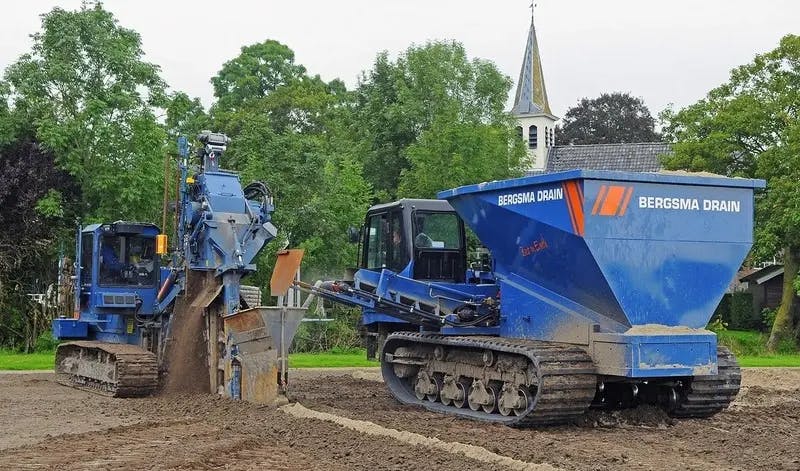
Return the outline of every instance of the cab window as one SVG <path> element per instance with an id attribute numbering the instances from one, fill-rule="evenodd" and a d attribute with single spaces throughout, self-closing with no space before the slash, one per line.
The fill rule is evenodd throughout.
<path id="1" fill-rule="evenodd" d="M 452 249 L 456 250 L 461 248 L 461 231 L 458 217 L 453 213 L 447 213 L 423 212 L 417 211 L 414 216 L 414 248 Z"/>
<path id="2" fill-rule="evenodd" d="M 135 235 L 103 235 L 100 240 L 100 272 L 99 283 L 104 286 L 152 286 L 156 285 L 157 265 L 157 258 L 155 254 L 155 242 L 154 238 Z"/>
<path id="3" fill-rule="evenodd" d="M 377 214 L 370 217 L 367 227 L 365 254 L 366 268 L 372 270 L 378 270 L 386 268 L 399 273 L 409 262 L 409 255 L 406 249 L 406 242 L 403 231 L 402 218 L 402 213 L 398 211 L 389 213 Z"/>
<path id="4" fill-rule="evenodd" d="M 81 275 L 81 283 L 87 284 L 91 282 L 92 276 L 93 246 L 94 236 L 90 233 L 83 233 L 81 239 L 81 255 L 80 259 Z"/>

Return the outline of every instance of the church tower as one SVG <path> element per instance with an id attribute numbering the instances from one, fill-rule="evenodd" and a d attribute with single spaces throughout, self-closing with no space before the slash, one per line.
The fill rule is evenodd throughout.
<path id="1" fill-rule="evenodd" d="M 524 140 L 532 163 L 530 170 L 540 171 L 546 168 L 548 149 L 554 145 L 554 127 L 558 118 L 552 114 L 548 102 L 537 39 L 535 30 L 532 5 L 531 23 L 514 102 L 511 112 L 518 122 L 517 131 L 520 138 Z"/>

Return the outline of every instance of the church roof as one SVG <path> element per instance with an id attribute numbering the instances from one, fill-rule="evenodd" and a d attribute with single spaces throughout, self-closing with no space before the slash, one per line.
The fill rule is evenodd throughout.
<path id="1" fill-rule="evenodd" d="M 515 115 L 546 114 L 552 115 L 547 97 L 537 38 L 532 15 L 531 23 L 524 56 L 517 87 L 515 99 L 511 113 Z"/>
<path id="2" fill-rule="evenodd" d="M 554 172 L 575 169 L 628 171 L 639 172 L 656 172 L 662 170 L 661 156 L 672 154 L 671 144 L 662 142 L 642 142 L 639 143 L 599 144 L 593 145 L 574 145 L 554 146 L 549 149 L 545 172 Z"/>

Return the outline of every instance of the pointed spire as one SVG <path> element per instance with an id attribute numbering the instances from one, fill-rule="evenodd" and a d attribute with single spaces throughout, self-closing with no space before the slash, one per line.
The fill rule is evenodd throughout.
<path id="1" fill-rule="evenodd" d="M 534 23 L 534 10 L 535 4 L 531 3 L 531 23 L 524 57 L 516 92 L 515 101 L 512 110 L 512 114 L 517 115 L 546 113 L 552 115 L 547 97 L 543 73 Z"/>

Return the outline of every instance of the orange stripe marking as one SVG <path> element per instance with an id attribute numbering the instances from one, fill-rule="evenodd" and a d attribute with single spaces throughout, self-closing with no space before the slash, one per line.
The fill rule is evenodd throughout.
<path id="1" fill-rule="evenodd" d="M 580 193 L 578 182 L 570 182 L 567 189 L 568 191 L 568 196 L 571 202 L 572 209 L 574 216 L 575 232 L 580 235 L 584 235 L 584 226 L 583 203 Z"/>
<path id="2" fill-rule="evenodd" d="M 572 227 L 573 228 L 573 232 L 577 232 L 577 226 L 573 212 L 572 203 L 570 197 L 569 186 L 569 182 L 562 183 L 562 188 L 566 196 L 565 200 Z"/>
<path id="3" fill-rule="evenodd" d="M 592 215 L 598 214 L 597 213 L 597 212 L 600 206 L 600 204 L 604 197 L 607 189 L 606 185 L 602 185 L 599 191 L 592 210 Z"/>
<path id="4" fill-rule="evenodd" d="M 616 214 L 626 188 L 622 186 L 610 186 L 606 197 L 600 210 L 600 215 L 605 216 L 612 216 Z"/>
<path id="5" fill-rule="evenodd" d="M 623 200 L 622 206 L 619 212 L 619 216 L 623 216 L 625 213 L 633 191 L 633 187 L 628 187 L 627 190 L 624 201 Z"/>

